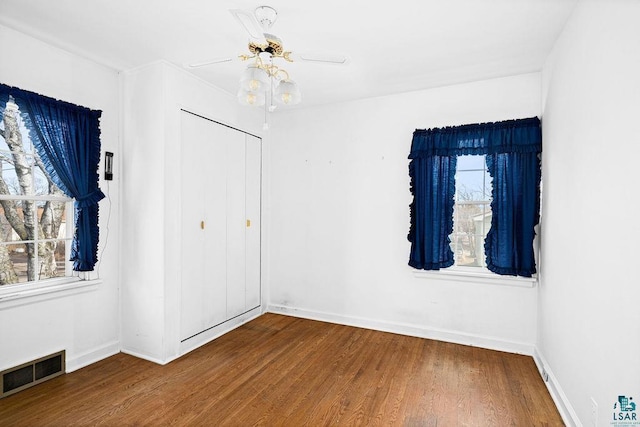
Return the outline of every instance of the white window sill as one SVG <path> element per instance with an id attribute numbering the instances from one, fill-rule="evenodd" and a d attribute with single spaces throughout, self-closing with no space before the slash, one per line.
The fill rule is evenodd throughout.
<path id="1" fill-rule="evenodd" d="M 493 273 L 488 270 L 475 267 L 449 267 L 449 268 L 437 270 L 413 270 L 414 277 L 420 278 L 469 282 L 480 284 L 488 284 L 510 286 L 530 288 L 534 287 L 538 281 L 536 277 L 531 278 L 512 276 L 504 276 Z"/>
<path id="2" fill-rule="evenodd" d="M 9 308 L 21 305 L 30 304 L 45 300 L 72 295 L 97 289 L 102 280 L 84 280 L 77 277 L 71 278 L 64 278 L 44 281 L 36 284 L 20 284 L 0 286 L 0 310 Z"/>

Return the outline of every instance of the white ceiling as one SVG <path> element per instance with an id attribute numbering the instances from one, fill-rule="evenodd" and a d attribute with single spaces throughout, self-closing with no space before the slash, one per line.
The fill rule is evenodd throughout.
<path id="1" fill-rule="evenodd" d="M 300 62 L 283 65 L 301 88 L 304 106 L 344 101 L 540 70 L 547 56 L 577 0 L 416 0 L 406 1 L 324 0 L 311 3 L 297 0 L 0 0 L 0 23 L 60 47 L 118 69 L 126 69 L 165 59 L 179 66 L 209 59 L 246 53 L 247 34 L 227 10 L 242 9 L 252 11 L 261 4 L 268 4 L 278 10 L 278 19 L 270 31 L 282 39 L 286 50 L 297 52 L 343 54 L 349 58 L 347 65 L 336 65 Z M 196 69 L 191 72 L 232 94 L 236 93 L 240 74 L 246 64 L 236 61 Z"/>

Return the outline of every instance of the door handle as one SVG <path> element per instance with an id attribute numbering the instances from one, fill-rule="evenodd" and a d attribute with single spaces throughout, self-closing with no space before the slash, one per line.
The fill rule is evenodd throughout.
<path id="1" fill-rule="evenodd" d="M 200 226 L 203 231 L 205 227 L 205 222 L 203 221 L 201 221 Z"/>

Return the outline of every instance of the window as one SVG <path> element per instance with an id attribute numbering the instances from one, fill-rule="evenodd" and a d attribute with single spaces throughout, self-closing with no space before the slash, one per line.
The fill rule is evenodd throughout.
<path id="1" fill-rule="evenodd" d="M 486 267 L 486 262 L 484 248 L 484 242 L 491 225 L 491 177 L 488 172 L 484 155 L 466 155 L 457 157 L 457 165 L 455 177 L 456 186 L 453 219 L 453 233 L 449 236 L 456 266 L 481 267 Z"/>
<path id="2" fill-rule="evenodd" d="M 408 239 L 411 243 L 409 266 L 421 270 L 444 270 L 452 265 L 482 267 L 486 261 L 486 269 L 501 276 L 518 276 L 530 278 L 536 273 L 534 247 L 535 227 L 539 222 L 542 136 L 540 119 L 531 118 L 439 128 L 418 129 L 414 132 L 409 159 L 410 190 L 414 198 L 410 206 L 410 226 Z"/>
<path id="3" fill-rule="evenodd" d="M 59 277 L 71 276 L 73 264 L 69 263 L 71 242 L 73 235 L 73 199 L 69 198 L 55 185 L 47 174 L 42 160 L 35 149 L 28 130 L 23 122 L 18 106 L 11 99 L 4 106 L 4 111 L 0 123 L 0 285 L 39 281 Z"/>

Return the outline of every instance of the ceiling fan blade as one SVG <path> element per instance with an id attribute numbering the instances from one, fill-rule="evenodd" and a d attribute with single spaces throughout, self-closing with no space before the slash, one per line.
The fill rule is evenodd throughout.
<path id="1" fill-rule="evenodd" d="M 215 58 L 208 60 L 200 62 L 186 64 L 187 69 L 188 68 L 197 68 L 215 64 L 229 62 L 233 61 L 235 59 L 232 57 L 218 57 L 220 58 Z"/>
<path id="2" fill-rule="evenodd" d="M 243 10 L 239 9 L 232 9 L 228 11 L 236 18 L 236 19 L 248 33 L 252 40 L 259 44 L 267 44 L 262 28 L 256 18 L 253 14 Z"/>
<path id="3" fill-rule="evenodd" d="M 346 56 L 338 54 L 312 53 L 293 53 L 291 56 L 294 61 L 302 61 L 309 62 L 326 63 L 339 65 L 343 65 L 347 63 L 348 59 Z"/>

